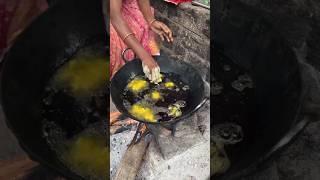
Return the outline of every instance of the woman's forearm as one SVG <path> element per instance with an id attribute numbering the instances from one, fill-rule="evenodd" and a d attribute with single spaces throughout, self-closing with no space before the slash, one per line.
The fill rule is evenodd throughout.
<path id="1" fill-rule="evenodd" d="M 152 12 L 150 2 L 149 0 L 138 0 L 138 2 L 140 10 L 142 13 L 146 21 L 149 23 L 153 20 L 154 20 L 154 14 Z"/>
<path id="2" fill-rule="evenodd" d="M 124 41 L 125 44 L 134 51 L 137 56 L 142 60 L 151 57 L 136 38 L 135 38 L 134 35 L 127 37 Z M 127 35 L 132 32 L 126 23 L 122 18 L 123 17 L 118 17 L 110 20 L 113 26 L 119 35 L 123 38 Z"/>
<path id="3" fill-rule="evenodd" d="M 123 18 L 120 9 L 121 11 L 121 0 L 119 4 L 119 0 L 111 0 L 111 7 L 110 20 L 113 26 L 117 32 L 119 36 L 123 38 L 130 33 L 132 33 L 132 31 L 129 27 L 125 20 Z M 134 37 L 134 35 L 127 37 L 124 41 L 125 44 L 134 51 L 137 56 L 142 60 L 144 60 L 152 57 L 151 56 L 147 51 L 146 51 L 138 40 L 138 39 Z"/>

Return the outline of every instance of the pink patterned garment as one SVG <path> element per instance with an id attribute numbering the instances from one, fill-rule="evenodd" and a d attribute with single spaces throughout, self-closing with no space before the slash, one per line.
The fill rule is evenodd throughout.
<path id="1" fill-rule="evenodd" d="M 124 19 L 127 23 L 135 35 L 136 38 L 138 39 L 145 49 L 147 51 L 152 55 L 159 55 L 160 53 L 159 47 L 155 39 L 155 34 L 151 31 L 140 10 L 138 4 L 137 0 L 123 0 L 122 9 L 122 15 Z M 115 72 L 121 68 L 124 64 L 124 63 L 121 57 L 121 52 L 128 47 L 126 45 L 119 36 L 114 28 L 110 22 L 110 80 L 115 73 Z M 131 50 L 130 52 L 126 53 L 126 58 L 130 60 L 134 58 L 134 54 Z"/>
<path id="2" fill-rule="evenodd" d="M 47 2 L 44 0 L 27 0 L 29 1 L 21 0 L 0 0 L 0 60 L 9 45 L 8 43 L 12 43 L 15 38 L 30 22 L 42 12 L 48 8 Z"/>

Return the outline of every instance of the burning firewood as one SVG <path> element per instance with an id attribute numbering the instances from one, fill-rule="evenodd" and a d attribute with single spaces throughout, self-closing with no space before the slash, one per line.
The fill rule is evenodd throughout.
<path id="1" fill-rule="evenodd" d="M 114 112 L 110 113 L 110 132 L 111 136 L 113 134 L 120 133 L 127 130 L 131 129 L 131 127 L 138 124 L 138 122 L 134 120 L 129 118 L 123 117 L 122 116 L 120 112 Z"/>
<path id="2" fill-rule="evenodd" d="M 149 142 L 147 138 L 144 137 L 148 134 L 146 126 L 142 124 L 139 124 L 138 129 L 136 134 L 123 157 L 120 164 L 118 168 L 114 179 L 117 180 L 134 180 L 139 170 L 146 152 Z"/>

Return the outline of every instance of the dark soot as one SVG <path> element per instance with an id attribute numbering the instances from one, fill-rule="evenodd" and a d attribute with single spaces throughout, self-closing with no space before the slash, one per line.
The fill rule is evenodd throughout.
<path id="1" fill-rule="evenodd" d="M 97 92 L 93 94 L 85 100 L 79 100 L 73 96 L 67 91 L 50 87 L 47 87 L 44 95 L 43 102 L 43 116 L 46 122 L 53 122 L 63 130 L 66 134 L 67 138 L 70 138 L 84 130 L 84 129 L 90 125 L 101 121 L 107 117 L 107 111 L 106 113 L 107 105 L 106 100 L 107 98 L 108 90 L 106 87 L 104 91 Z"/>

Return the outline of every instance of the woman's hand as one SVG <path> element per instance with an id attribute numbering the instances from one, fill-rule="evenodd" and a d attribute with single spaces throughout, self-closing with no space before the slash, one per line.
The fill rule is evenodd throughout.
<path id="1" fill-rule="evenodd" d="M 153 10 L 152 12 L 152 8 L 150 5 L 150 0 L 138 0 L 138 4 L 141 11 L 145 19 L 150 27 L 150 29 L 156 33 L 161 37 L 162 41 L 166 40 L 165 39 L 169 42 L 173 42 L 173 39 L 172 32 L 168 26 L 163 23 L 159 21 L 155 20 Z"/>
<path id="2" fill-rule="evenodd" d="M 162 41 L 167 40 L 168 43 L 173 42 L 173 37 L 171 29 L 166 25 L 163 23 L 159 21 L 155 20 L 152 22 L 150 22 L 150 26 L 151 30 L 159 35 Z"/>
<path id="3" fill-rule="evenodd" d="M 143 59 L 142 60 L 142 64 L 143 70 L 145 74 L 145 75 L 152 83 L 156 83 L 156 84 L 162 81 L 160 73 L 160 69 L 156 61 L 150 56 L 149 58 Z"/>

